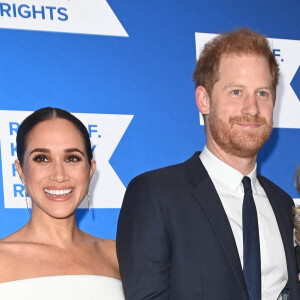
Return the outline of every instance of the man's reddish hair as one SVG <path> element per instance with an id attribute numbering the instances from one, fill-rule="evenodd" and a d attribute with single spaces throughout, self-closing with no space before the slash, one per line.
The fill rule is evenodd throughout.
<path id="1" fill-rule="evenodd" d="M 204 86 L 210 96 L 214 85 L 219 79 L 219 68 L 222 55 L 228 55 L 232 54 L 241 55 L 255 55 L 264 57 L 267 59 L 270 69 L 272 81 L 272 85 L 274 96 L 276 93 L 276 87 L 278 83 L 279 73 L 279 69 L 278 64 L 267 40 L 265 36 L 246 28 L 241 28 L 232 32 L 219 34 L 219 35 L 206 44 L 197 62 L 193 77 L 196 88 L 199 86 Z"/>

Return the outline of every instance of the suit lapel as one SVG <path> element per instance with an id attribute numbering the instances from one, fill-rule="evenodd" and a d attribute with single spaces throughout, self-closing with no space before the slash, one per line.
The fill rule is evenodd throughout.
<path id="1" fill-rule="evenodd" d="M 223 250 L 235 275 L 241 289 L 241 290 L 245 292 L 245 296 L 248 300 L 247 290 L 244 278 L 239 256 L 237 248 L 230 224 L 220 199 L 214 186 L 207 172 L 199 158 L 199 153 L 197 153 L 187 162 L 190 163 L 191 173 L 193 176 L 191 179 L 192 183 L 195 187 L 193 194 L 204 211 L 215 232 L 217 239 L 219 240 L 220 246 Z"/>

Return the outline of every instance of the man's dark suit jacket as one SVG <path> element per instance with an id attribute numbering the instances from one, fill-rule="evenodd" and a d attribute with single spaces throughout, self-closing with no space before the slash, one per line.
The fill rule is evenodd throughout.
<path id="1" fill-rule="evenodd" d="M 127 189 L 120 214 L 118 225 L 117 240 L 117 252 L 120 265 L 120 271 L 126 299 L 131 300 L 152 299 L 191 300 L 195 299 L 218 300 L 249 300 L 236 244 L 228 219 L 215 188 L 199 158 L 199 152 L 184 163 L 145 173 L 132 180 Z M 293 233 L 292 212 L 293 200 L 281 189 L 263 176 L 258 175 L 258 179 L 269 199 L 276 217 L 284 246 L 288 271 L 288 282 L 291 300 L 300 300 L 300 293 L 297 278 L 296 264 L 293 246 Z"/>
<path id="2" fill-rule="evenodd" d="M 296 258 L 297 264 L 297 269 L 299 275 L 300 273 L 300 246 L 296 246 L 295 249 Z"/>

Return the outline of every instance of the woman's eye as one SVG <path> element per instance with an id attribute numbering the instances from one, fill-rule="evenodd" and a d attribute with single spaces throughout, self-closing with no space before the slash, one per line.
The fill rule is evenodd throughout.
<path id="1" fill-rule="evenodd" d="M 66 161 L 69 162 L 77 162 L 81 161 L 81 158 L 75 155 L 69 155 L 71 156 L 67 156 Z"/>
<path id="2" fill-rule="evenodd" d="M 40 155 L 36 155 L 33 159 L 34 161 L 39 162 L 48 162 L 49 160 L 47 156 L 46 155 L 38 154 Z"/>
<path id="3" fill-rule="evenodd" d="M 241 91 L 239 90 L 233 90 L 232 93 L 234 95 L 240 95 L 241 93 Z"/>

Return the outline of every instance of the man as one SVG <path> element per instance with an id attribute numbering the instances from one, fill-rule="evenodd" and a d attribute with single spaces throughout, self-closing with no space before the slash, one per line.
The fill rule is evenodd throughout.
<path id="1" fill-rule="evenodd" d="M 120 213 L 117 238 L 117 251 L 126 299 L 161 299 L 182 300 L 186 299 L 231 300 L 269 300 L 286 299 L 287 293 L 290 299 L 300 299 L 295 258 L 293 250 L 292 199 L 282 190 L 266 178 L 256 173 L 256 160 L 258 151 L 270 136 L 272 129 L 272 118 L 278 80 L 278 66 L 265 37 L 246 28 L 220 35 L 207 44 L 200 56 L 194 74 L 194 80 L 196 84 L 196 103 L 205 120 L 206 145 L 202 153 L 197 153 L 184 163 L 153 171 L 138 176 L 129 184 Z"/>

